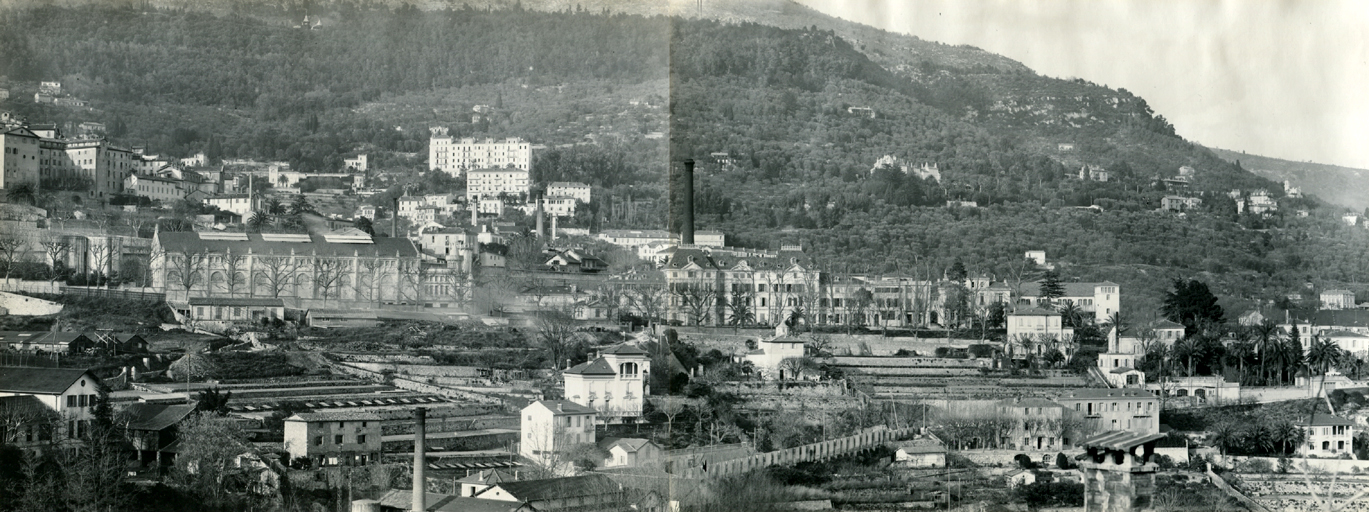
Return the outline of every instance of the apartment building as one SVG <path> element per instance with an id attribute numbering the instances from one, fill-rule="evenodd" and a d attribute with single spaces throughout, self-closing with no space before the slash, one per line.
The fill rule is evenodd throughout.
<path id="1" fill-rule="evenodd" d="M 0 156 L 0 189 L 9 189 L 16 185 L 27 182 L 37 188 L 40 184 L 40 137 L 25 128 L 19 127 L 6 130 L 0 130 L 0 148 L 4 149 Z"/>
<path id="2" fill-rule="evenodd" d="M 1151 392 L 1141 389 L 1113 389 L 1091 388 L 1071 390 L 1058 397 L 1055 401 L 1083 417 L 1092 431 L 1099 432 L 1117 430 L 1128 430 L 1144 434 L 1159 433 L 1159 398 Z"/>
<path id="3" fill-rule="evenodd" d="M 358 412 L 324 412 L 320 413 L 298 413 L 284 420 L 284 447 L 293 459 L 305 458 L 315 465 L 344 466 L 376 464 L 381 462 L 382 448 L 381 418 L 374 413 Z"/>
<path id="4" fill-rule="evenodd" d="M 511 197 L 522 197 L 526 198 L 529 193 L 529 171 L 511 168 L 473 170 L 468 173 L 466 198 L 468 203 L 475 204 L 482 199 L 497 198 L 503 195 Z"/>
<path id="5" fill-rule="evenodd" d="M 477 139 L 469 138 L 455 139 L 447 135 L 448 131 L 446 127 L 432 127 L 429 150 L 429 169 L 442 171 L 456 177 L 469 170 L 489 168 L 529 170 L 532 158 L 532 144 L 520 138 L 492 139 Z"/>

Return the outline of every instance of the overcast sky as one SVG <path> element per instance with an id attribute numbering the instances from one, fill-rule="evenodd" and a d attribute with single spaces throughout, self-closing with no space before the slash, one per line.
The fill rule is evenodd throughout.
<path id="1" fill-rule="evenodd" d="M 1147 100 L 1152 109 L 1169 119 L 1183 138 L 1205 145 L 1287 159 L 1369 168 L 1369 2 L 1344 0 L 796 0 L 831 15 L 932 41 L 971 45 L 1015 59 L 1042 74 L 1062 78 L 1081 78 L 1113 88 L 1125 88 Z"/>

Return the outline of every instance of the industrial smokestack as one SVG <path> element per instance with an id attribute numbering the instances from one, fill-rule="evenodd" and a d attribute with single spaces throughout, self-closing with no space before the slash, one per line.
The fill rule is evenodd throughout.
<path id="1" fill-rule="evenodd" d="M 683 207 L 683 211 L 680 226 L 680 245 L 694 245 L 694 225 L 693 182 L 694 160 L 687 159 L 683 161 L 682 184 L 680 199 Z"/>
<path id="2" fill-rule="evenodd" d="M 425 477 L 426 462 L 425 451 L 426 423 L 426 408 L 420 407 L 413 411 L 415 423 L 414 444 L 413 481 L 412 512 L 426 512 Z"/>
<path id="3" fill-rule="evenodd" d="M 392 223 L 391 238 L 398 238 L 398 230 L 397 232 L 398 224 L 399 200 L 398 196 L 392 200 Z"/>
<path id="4" fill-rule="evenodd" d="M 536 212 L 536 236 L 541 239 L 544 235 L 544 228 L 543 219 L 544 215 L 543 210 L 543 199 L 537 199 Z"/>

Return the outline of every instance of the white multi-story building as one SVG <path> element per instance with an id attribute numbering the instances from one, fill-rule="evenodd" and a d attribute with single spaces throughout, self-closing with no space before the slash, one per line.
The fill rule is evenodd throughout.
<path id="1" fill-rule="evenodd" d="M 136 195 L 146 197 L 154 201 L 169 202 L 167 203 L 178 201 L 187 197 L 187 188 L 183 180 L 160 176 L 129 174 L 125 180 L 124 186 L 127 191 Z"/>
<path id="2" fill-rule="evenodd" d="M 623 344 L 605 350 L 595 359 L 568 369 L 564 372 L 564 394 L 568 400 L 597 411 L 600 418 L 609 421 L 641 417 L 645 395 L 650 391 L 647 383 L 650 373 L 650 362 L 646 352 L 635 346 Z"/>
<path id="3" fill-rule="evenodd" d="M 1306 442 L 1299 446 L 1298 454 L 1305 457 L 1311 455 L 1326 458 L 1336 458 L 1343 454 L 1353 454 L 1354 423 L 1349 420 L 1328 414 L 1320 413 L 1314 415 L 1310 421 L 1299 422 L 1297 426 L 1303 429 L 1306 435 Z"/>
<path id="4" fill-rule="evenodd" d="M 482 199 L 499 197 L 503 195 L 510 197 L 522 197 L 526 198 L 529 193 L 529 174 L 528 170 L 512 169 L 482 169 L 468 172 L 466 197 L 468 203 L 475 203 Z"/>
<path id="5" fill-rule="evenodd" d="M 596 443 L 595 429 L 597 410 L 566 400 L 539 400 L 528 405 L 520 411 L 520 437 L 519 454 L 558 475 L 568 475 L 574 472 L 573 462 L 567 453 L 582 445 Z"/>
<path id="6" fill-rule="evenodd" d="M 0 145 L 3 149 L 0 159 L 0 189 L 8 189 L 22 183 L 28 183 L 35 187 L 40 186 L 40 137 L 28 129 L 20 127 L 8 130 L 0 130 Z"/>
<path id="7" fill-rule="evenodd" d="M 800 379 L 802 375 L 789 374 L 781 363 L 787 359 L 804 357 L 805 351 L 805 345 L 802 339 L 790 336 L 786 331 L 772 338 L 760 340 L 757 344 L 757 349 L 750 351 L 745 355 L 745 359 L 751 362 L 764 379 L 791 380 Z M 789 371 L 798 371 L 796 368 Z"/>
<path id="8" fill-rule="evenodd" d="M 672 243 L 674 237 L 665 230 L 605 230 L 596 236 L 600 239 L 616 245 L 631 248 L 659 243 Z M 725 234 L 719 231 L 695 230 L 695 246 L 725 247 Z"/>
<path id="9" fill-rule="evenodd" d="M 48 130 L 54 137 L 45 137 L 40 140 L 39 153 L 39 179 L 81 178 L 90 181 L 90 188 L 87 192 L 87 196 L 105 198 L 124 191 L 125 177 L 139 168 L 141 158 L 128 149 L 113 146 L 104 140 L 92 139 L 70 139 L 60 138 L 56 130 Z"/>
<path id="10" fill-rule="evenodd" d="M 368 169 L 368 158 L 366 154 L 360 154 L 353 158 L 344 159 L 344 166 L 349 169 L 360 172 L 366 172 Z"/>
<path id="11" fill-rule="evenodd" d="M 1058 350 L 1067 357 L 1072 356 L 1072 344 L 1074 333 L 1072 328 L 1064 327 L 1061 314 L 1056 311 L 1038 308 L 1021 308 L 1007 315 L 1007 339 L 1011 345 L 1019 345 L 1037 355 L 1042 355 L 1053 349 Z M 1015 356 L 1026 355 L 1019 352 Z M 1028 339 L 1030 343 L 1021 343 Z"/>
<path id="12" fill-rule="evenodd" d="M 532 144 L 520 138 L 509 138 L 501 140 L 464 138 L 454 139 L 447 135 L 446 127 L 434 127 L 430 138 L 429 157 L 429 169 L 442 171 L 454 176 L 460 176 L 463 172 L 475 169 L 491 168 L 529 170 L 532 159 Z"/>
<path id="13" fill-rule="evenodd" d="M 1106 282 L 1088 283 L 1073 282 L 1061 283 L 1064 290 L 1063 295 L 1054 301 L 1057 305 L 1069 300 L 1084 313 L 1092 313 L 1096 322 L 1104 322 L 1114 313 L 1120 310 L 1120 287 L 1117 283 Z M 1020 287 L 1018 295 L 1020 299 L 1035 307 L 1041 307 L 1045 301 L 1040 292 L 1040 281 L 1023 283 Z"/>
<path id="14" fill-rule="evenodd" d="M 547 197 L 568 197 L 576 199 L 587 204 L 591 203 L 591 186 L 586 184 L 575 182 L 553 182 L 548 185 L 546 193 Z"/>
<path id="15" fill-rule="evenodd" d="M 1349 309 L 1355 307 L 1356 301 L 1354 292 L 1347 290 L 1337 289 L 1324 291 L 1320 294 L 1320 298 L 1322 305 L 1322 309 L 1333 310 Z"/>
<path id="16" fill-rule="evenodd" d="M 461 255 L 462 251 L 476 249 L 476 238 L 474 234 L 461 229 L 441 229 L 443 230 L 426 231 L 420 234 L 416 240 L 420 248 L 424 253 L 446 258 Z"/>
<path id="17" fill-rule="evenodd" d="M 1143 389 L 1108 389 L 1091 388 L 1071 390 L 1058 397 L 1055 401 L 1081 415 L 1090 424 L 1091 430 L 1098 432 L 1117 430 L 1128 430 L 1143 434 L 1154 434 L 1159 432 L 1159 399 L 1155 394 Z"/>
<path id="18" fill-rule="evenodd" d="M 208 205 L 217 207 L 219 210 L 231 212 L 243 217 L 244 221 L 248 220 L 253 210 L 251 203 L 251 197 L 246 194 L 233 194 L 206 198 L 205 201 Z"/>
<path id="19" fill-rule="evenodd" d="M 55 439 L 75 439 L 84 437 L 90 430 L 90 423 L 95 417 L 93 412 L 102 382 L 87 370 L 31 367 L 5 367 L 0 370 L 0 397 L 13 396 L 32 396 L 59 415 L 61 420 L 57 427 L 57 432 L 51 432 Z"/>
<path id="20" fill-rule="evenodd" d="M 284 420 L 284 447 L 293 459 L 305 458 L 318 465 L 361 465 L 381 463 L 382 445 L 381 419 L 377 414 L 362 412 L 323 412 L 319 413 L 298 413 Z"/>

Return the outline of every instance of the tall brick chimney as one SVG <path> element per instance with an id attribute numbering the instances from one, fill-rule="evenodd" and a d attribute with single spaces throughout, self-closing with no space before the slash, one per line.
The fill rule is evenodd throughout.
<path id="1" fill-rule="evenodd" d="M 694 245 L 694 224 L 693 181 L 694 160 L 686 159 L 683 163 L 683 169 L 681 177 L 682 183 L 680 198 L 683 210 L 680 226 L 680 245 Z"/>
<path id="2" fill-rule="evenodd" d="M 415 422 L 414 444 L 413 483 L 412 508 L 412 512 L 426 512 L 426 496 L 425 492 L 426 484 L 425 474 L 426 464 L 425 449 L 426 427 L 426 408 L 421 407 L 414 409 L 413 414 Z"/>

